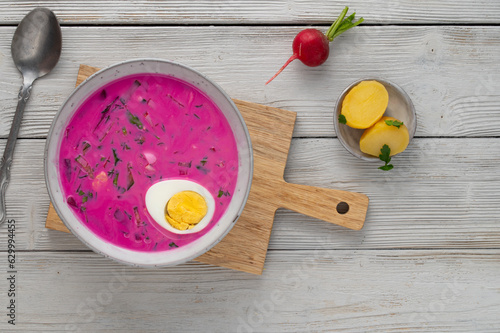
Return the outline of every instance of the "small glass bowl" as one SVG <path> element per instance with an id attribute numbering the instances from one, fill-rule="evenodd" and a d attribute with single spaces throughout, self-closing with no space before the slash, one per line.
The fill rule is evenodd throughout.
<path id="1" fill-rule="evenodd" d="M 393 117 L 403 122 L 408 129 L 410 141 L 410 143 L 416 131 L 417 122 L 415 108 L 410 98 L 402 88 L 395 84 L 386 80 L 378 78 L 366 78 L 355 81 L 351 84 L 343 91 L 338 99 L 335 107 L 334 122 L 334 126 L 337 136 L 344 147 L 353 155 L 361 159 L 368 161 L 379 161 L 379 158 L 362 152 L 359 145 L 360 139 L 365 129 L 358 129 L 352 128 L 344 124 L 340 124 L 338 118 L 341 112 L 342 104 L 345 97 L 352 88 L 363 81 L 376 81 L 384 85 L 388 92 L 389 96 L 388 106 L 383 116 L 388 116 Z"/>

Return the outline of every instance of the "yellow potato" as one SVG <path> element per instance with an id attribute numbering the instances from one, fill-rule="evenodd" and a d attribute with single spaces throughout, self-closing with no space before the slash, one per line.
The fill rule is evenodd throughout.
<path id="1" fill-rule="evenodd" d="M 384 144 L 388 145 L 390 149 L 390 154 L 391 156 L 399 153 L 405 150 L 409 143 L 409 133 L 407 128 L 403 123 L 399 128 L 385 123 L 386 120 L 390 120 L 394 121 L 398 119 L 391 117 L 383 117 L 371 127 L 365 130 L 360 140 L 360 150 L 364 153 L 378 157 Z"/>
<path id="2" fill-rule="evenodd" d="M 353 128 L 364 129 L 368 128 L 377 122 L 383 115 L 388 105 L 389 96 L 385 87 L 380 83 L 376 81 L 362 81 L 350 90 L 345 97 L 342 104 L 341 114 L 345 116 L 346 122 L 347 125 Z"/>

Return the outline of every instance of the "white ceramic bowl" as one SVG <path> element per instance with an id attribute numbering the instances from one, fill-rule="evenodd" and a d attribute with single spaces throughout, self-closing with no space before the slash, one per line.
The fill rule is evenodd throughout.
<path id="1" fill-rule="evenodd" d="M 220 87 L 205 76 L 193 69 L 178 63 L 157 59 L 139 59 L 119 63 L 102 70 L 94 74 L 77 87 L 64 103 L 55 117 L 49 132 L 45 150 L 45 178 L 50 197 L 56 211 L 68 229 L 90 248 L 96 252 L 120 262 L 133 265 L 149 267 L 175 265 L 188 261 L 206 252 L 221 240 L 231 229 L 242 212 L 250 190 L 253 171 L 253 155 L 249 133 L 242 117 L 239 111 L 231 99 Z M 228 121 L 235 137 L 238 151 L 239 165 L 236 187 L 226 211 L 216 224 L 204 235 L 191 243 L 181 247 L 161 252 L 142 252 L 129 250 L 110 243 L 97 236 L 81 223 L 66 202 L 61 189 L 58 158 L 61 141 L 65 128 L 80 105 L 93 93 L 105 85 L 119 78 L 130 75 L 144 73 L 158 73 L 175 77 L 195 86 L 205 93 L 220 109 Z"/>
<path id="2" fill-rule="evenodd" d="M 347 87 L 341 94 L 337 101 L 334 114 L 334 127 L 339 140 L 346 149 L 353 155 L 361 159 L 369 161 L 381 161 L 378 157 L 369 155 L 361 151 L 359 145 L 360 139 L 365 129 L 356 129 L 339 123 L 338 118 L 341 112 L 342 104 L 345 97 L 352 88 L 363 81 L 376 81 L 384 85 L 388 92 L 389 96 L 389 101 L 384 116 L 388 116 L 393 117 L 403 122 L 408 129 L 410 139 L 410 143 L 416 131 L 417 122 L 415 108 L 410 98 L 404 90 L 396 84 L 386 80 L 378 78 L 365 78 L 354 82 Z"/>

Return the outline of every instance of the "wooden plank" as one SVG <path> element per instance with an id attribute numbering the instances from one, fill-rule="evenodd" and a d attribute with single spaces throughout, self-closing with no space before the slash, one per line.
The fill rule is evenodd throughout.
<path id="1" fill-rule="evenodd" d="M 322 245 L 317 242 L 318 237 L 331 236 L 328 245 L 328 249 L 447 248 L 498 248 L 500 243 L 500 226 L 498 222 L 500 195 L 498 191 L 500 146 L 498 138 L 454 139 L 427 139 L 414 139 L 406 152 L 392 159 L 395 169 L 385 173 L 377 169 L 378 163 L 363 162 L 349 155 L 336 139 L 293 139 L 284 178 L 290 182 L 366 193 L 371 199 L 365 226 L 361 231 L 353 231 L 285 210 L 278 210 L 271 236 L 270 249 L 315 249 Z M 21 139 L 18 143 L 12 169 L 12 180 L 7 192 L 7 217 L 15 219 L 18 223 L 16 245 L 22 250 L 87 250 L 85 246 L 73 236 L 43 228 L 49 203 L 43 175 L 43 153 L 45 141 Z M 6 233 L 0 233 L 0 243 L 6 243 Z M 0 140 L 0 151 L 5 145 L 5 140 Z"/>
<path id="2" fill-rule="evenodd" d="M 288 24 L 292 23 L 307 24 L 331 24 L 347 3 L 333 3 L 326 1 L 284 0 L 251 0 L 213 1 L 209 0 L 195 1 L 182 0 L 158 1 L 147 0 L 128 2 L 113 0 L 103 2 L 99 0 L 55 1 L 17 1 L 15 6 L 5 2 L 0 3 L 1 17 L 0 24 L 17 24 L 28 11 L 37 6 L 49 7 L 55 12 L 63 24 L 228 24 Z M 389 0 L 350 0 L 348 5 L 371 24 L 380 24 L 465 23 L 497 23 L 500 19 L 500 7 L 497 1 L 473 2 L 464 0 L 450 1 L 429 0 L 424 2 L 408 0 L 393 1 Z"/>
<path id="3" fill-rule="evenodd" d="M 374 76 L 382 77 L 401 85 L 411 96 L 416 107 L 418 120 L 417 136 L 466 137 L 500 136 L 500 72 L 496 70 L 500 58 L 500 26 L 397 27 L 389 26 L 359 27 L 341 36 L 332 47 L 330 59 L 320 67 L 310 68 L 298 62 L 292 64 L 268 86 L 263 85 L 290 55 L 292 37 L 303 27 L 195 27 L 63 27 L 64 45 L 61 61 L 53 72 L 35 83 L 21 129 L 21 136 L 25 138 L 42 138 L 46 136 L 52 120 L 59 107 L 71 92 L 74 84 L 74 76 L 80 62 L 102 67 L 124 60 L 141 57 L 158 57 L 182 62 L 203 72 L 223 87 L 231 97 L 298 112 L 294 137 L 335 137 L 333 125 L 333 108 L 337 98 L 347 85 L 360 78 Z M 7 121 L 0 123 L 0 137 L 7 137 L 16 104 L 21 78 L 10 57 L 10 44 L 15 27 L 0 27 L 0 116 Z"/>
<path id="4" fill-rule="evenodd" d="M 34 332 L 78 331 L 83 332 L 107 332 L 130 331 L 153 332 L 163 331 L 218 332 L 298 332 L 392 332 L 405 330 L 423 332 L 495 332 L 500 326 L 500 279 L 500 250 L 420 251 L 326 251 L 270 251 L 264 275 L 259 277 L 208 265 L 193 263 L 157 270 L 128 267 L 90 253 L 63 252 L 59 253 L 41 252 L 19 253 L 17 264 L 18 275 L 16 300 L 18 315 L 15 330 Z M 0 295 L 5 301 L 8 281 L 4 277 L 0 283 Z M 0 331 L 13 331 L 5 319 L 0 324 Z M 7 263 L 5 259 L 0 265 L 5 273 Z"/>

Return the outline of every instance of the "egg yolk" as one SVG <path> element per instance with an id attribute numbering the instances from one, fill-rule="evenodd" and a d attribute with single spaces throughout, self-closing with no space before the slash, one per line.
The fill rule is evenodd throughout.
<path id="1" fill-rule="evenodd" d="M 192 191 L 182 191 L 172 196 L 168 202 L 165 209 L 165 218 L 173 227 L 179 230 L 185 230 L 193 228 L 196 224 L 200 222 L 207 213 L 208 209 L 205 199 L 199 193 Z"/>

